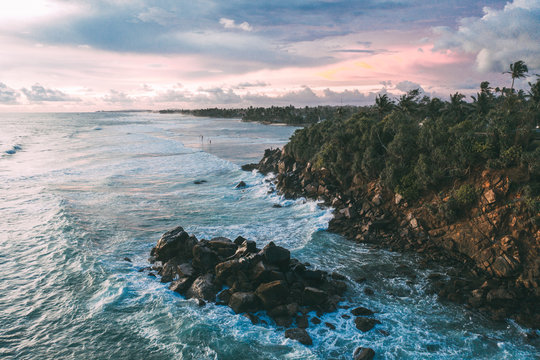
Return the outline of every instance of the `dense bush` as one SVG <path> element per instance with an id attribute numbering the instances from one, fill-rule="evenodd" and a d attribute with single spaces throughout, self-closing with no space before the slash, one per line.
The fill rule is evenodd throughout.
<path id="1" fill-rule="evenodd" d="M 347 119 L 326 120 L 297 131 L 285 149 L 300 162 L 311 162 L 315 168 L 328 168 L 344 189 L 348 188 L 355 176 L 366 182 L 379 179 L 389 188 L 403 195 L 407 200 L 414 201 L 428 191 L 435 191 L 453 183 L 457 179 L 465 179 L 473 171 L 478 171 L 490 167 L 502 169 L 520 167 L 529 173 L 531 198 L 538 202 L 539 193 L 537 184 L 540 178 L 540 134 L 536 127 L 540 118 L 540 78 L 527 93 L 506 89 L 493 91 L 487 82 L 481 84 L 480 92 L 470 102 L 466 102 L 463 95 L 456 93 L 447 102 L 436 98 L 421 97 L 418 91 L 414 90 L 393 101 L 386 95 L 379 96 L 369 111 L 358 113 Z M 456 191 L 448 209 L 457 215 L 458 208 L 472 204 L 477 199 L 474 187 L 465 186 Z"/>

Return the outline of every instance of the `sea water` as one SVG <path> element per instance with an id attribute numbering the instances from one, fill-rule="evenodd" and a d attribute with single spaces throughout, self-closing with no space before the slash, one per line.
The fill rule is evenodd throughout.
<path id="1" fill-rule="evenodd" d="M 416 257 L 361 246 L 325 231 L 333 212 L 310 200 L 286 200 L 271 192 L 272 185 L 261 173 L 241 171 L 240 164 L 259 161 L 265 149 L 284 145 L 296 127 L 270 126 L 230 119 L 198 118 L 175 114 L 135 113 L 76 113 L 67 114 L 0 114 L 0 359 L 350 359 L 356 346 L 370 346 L 381 359 L 538 359 L 539 341 L 526 339 L 526 330 L 511 321 L 497 323 L 459 305 L 439 302 L 428 290 L 427 275 L 445 268 L 419 270 Z M 322 316 L 323 324 L 307 329 L 315 344 L 308 347 L 284 337 L 284 331 L 273 325 L 255 325 L 229 308 L 209 303 L 203 307 L 169 290 L 165 284 L 139 270 L 148 266 L 149 251 L 163 233 L 179 225 L 199 238 L 244 236 L 262 246 L 271 241 L 291 249 L 293 256 L 324 270 L 337 271 L 348 277 L 349 288 L 342 305 L 369 307 L 382 323 L 365 334 L 356 329 L 352 320 L 341 318 L 351 310 L 343 309 Z M 234 189 L 239 180 L 247 183 L 247 189 Z M 367 278 L 361 285 L 351 280 L 361 277 Z M 375 291 L 371 296 L 364 294 L 366 286 Z M 323 322 L 330 322 L 337 328 L 331 331 Z"/>

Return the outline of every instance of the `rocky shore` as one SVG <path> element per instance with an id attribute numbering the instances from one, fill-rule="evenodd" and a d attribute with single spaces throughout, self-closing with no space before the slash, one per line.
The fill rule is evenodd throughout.
<path id="1" fill-rule="evenodd" d="M 428 267 L 433 264 L 445 264 L 451 269 L 445 274 L 435 274 L 430 278 L 432 290 L 443 300 L 458 302 L 486 313 L 495 320 L 501 320 L 511 317 L 528 327 L 538 329 L 540 325 L 540 256 L 540 230 L 526 210 L 526 204 L 520 200 L 519 184 L 527 180 L 516 170 L 487 170 L 471 175 L 467 180 L 453 185 L 473 188 L 478 195 L 469 205 L 464 214 L 449 216 L 454 189 L 450 189 L 424 197 L 412 204 L 408 204 L 402 196 L 386 188 L 378 181 L 368 181 L 356 176 L 350 186 L 343 186 L 333 178 L 330 171 L 324 168 L 316 169 L 311 164 L 298 161 L 284 150 L 266 150 L 260 163 L 243 166 L 244 170 L 258 169 L 262 173 L 275 173 L 277 189 L 288 198 L 304 197 L 323 200 L 325 205 L 334 207 L 334 216 L 329 225 L 329 230 L 339 233 L 354 241 L 373 244 L 396 251 L 413 251 L 422 255 L 421 266 Z"/>
<path id="2" fill-rule="evenodd" d="M 147 269 L 153 276 L 155 270 L 161 277 L 161 282 L 170 284 L 168 288 L 188 298 L 196 299 L 201 306 L 211 301 L 221 305 L 228 305 L 235 313 L 244 315 L 254 324 L 266 322 L 259 316 L 266 315 L 280 328 L 285 329 L 285 336 L 306 345 L 312 345 L 312 340 L 306 329 L 312 324 L 321 324 L 319 317 L 328 312 L 336 311 L 347 288 L 347 279 L 341 274 L 312 269 L 310 265 L 291 258 L 289 250 L 270 242 L 262 249 L 258 249 L 254 241 L 247 240 L 240 236 L 233 241 L 223 237 L 217 237 L 210 240 L 200 240 L 184 231 L 183 227 L 177 227 L 163 235 L 152 250 L 150 260 L 152 267 Z M 381 322 L 374 317 L 374 312 L 361 306 L 351 310 L 351 319 L 359 331 L 368 332 Z M 371 359 L 374 355 L 373 349 L 359 347 L 355 353 L 355 359 Z M 332 323 L 324 323 L 329 329 L 336 329 Z"/>

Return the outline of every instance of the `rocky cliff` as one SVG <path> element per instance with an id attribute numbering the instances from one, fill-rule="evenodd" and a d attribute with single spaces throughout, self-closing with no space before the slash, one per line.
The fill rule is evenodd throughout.
<path id="1" fill-rule="evenodd" d="M 422 266 L 428 266 L 432 263 L 444 263 L 451 269 L 448 273 L 432 278 L 432 288 L 441 299 L 459 302 L 488 313 L 495 319 L 515 318 L 519 322 L 533 328 L 540 328 L 540 257 L 540 230 L 536 221 L 539 215 L 533 211 L 522 195 L 524 185 L 529 179 L 517 169 L 471 171 L 470 175 L 435 193 L 425 194 L 413 203 L 407 203 L 402 195 L 384 187 L 380 181 L 367 181 L 358 176 L 353 179 L 352 184 L 344 186 L 333 177 L 331 171 L 324 168 L 316 169 L 312 164 L 299 161 L 285 150 L 268 150 L 256 168 L 263 173 L 274 172 L 277 189 L 287 197 L 305 197 L 324 200 L 325 204 L 336 210 L 328 228 L 358 242 L 369 242 L 397 251 L 414 251 L 423 255 Z"/>

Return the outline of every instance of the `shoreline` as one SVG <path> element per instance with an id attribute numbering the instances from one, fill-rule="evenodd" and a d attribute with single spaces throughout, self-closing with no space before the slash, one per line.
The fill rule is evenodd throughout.
<path id="1" fill-rule="evenodd" d="M 494 320 L 513 318 L 519 323 L 533 329 L 540 329 L 540 315 L 535 309 L 540 300 L 540 291 L 536 282 L 534 246 L 530 246 L 532 254 L 519 255 L 524 242 L 538 234 L 529 233 L 533 227 L 527 227 L 526 214 L 519 206 L 519 201 L 512 210 L 506 202 L 513 196 L 508 175 L 503 172 L 484 172 L 473 181 L 483 182 L 483 195 L 477 204 L 471 207 L 470 216 L 453 222 L 435 222 L 434 216 L 425 210 L 441 199 L 427 198 L 417 204 L 408 205 L 400 195 L 386 189 L 379 183 L 372 181 L 365 190 L 359 186 L 343 191 L 326 169 L 314 170 L 311 165 L 298 162 L 283 150 L 267 150 L 259 163 L 243 165 L 243 170 L 256 169 L 265 174 L 274 172 L 277 190 L 287 198 L 303 197 L 323 200 L 325 205 L 335 208 L 334 217 L 330 222 L 328 230 L 342 235 L 350 240 L 400 252 L 416 252 L 422 256 L 421 267 L 441 263 L 450 266 L 453 271 L 430 278 L 432 292 L 437 294 L 439 299 L 455 302 L 488 314 Z"/>
<path id="2" fill-rule="evenodd" d="M 236 314 L 240 314 L 250 320 L 252 324 L 275 325 L 276 329 L 285 330 L 285 337 L 297 341 L 306 346 L 313 345 L 313 341 L 306 329 L 323 323 L 322 317 L 327 313 L 337 312 L 338 308 L 347 310 L 350 314 L 343 318 L 353 320 L 357 330 L 366 333 L 382 323 L 375 316 L 375 312 L 362 306 L 354 307 L 343 305 L 343 295 L 350 286 L 347 277 L 336 272 L 330 273 L 320 269 L 313 269 L 309 263 L 303 263 L 292 257 L 289 250 L 271 242 L 261 249 L 257 248 L 256 243 L 239 236 L 233 241 L 224 237 L 216 237 L 209 240 L 198 240 L 194 235 L 190 235 L 180 226 L 163 234 L 151 251 L 149 261 L 152 266 L 140 271 L 149 271 L 148 276 L 157 276 L 151 271 L 156 271 L 160 277 L 160 283 L 169 283 L 169 289 L 189 299 L 195 299 L 199 306 L 205 306 L 207 302 L 228 306 Z M 371 348 L 358 347 L 355 352 L 366 351 L 372 359 L 375 353 Z M 330 330 L 336 330 L 336 325 L 327 321 L 323 324 Z M 260 316 L 273 320 L 270 324 Z"/>

